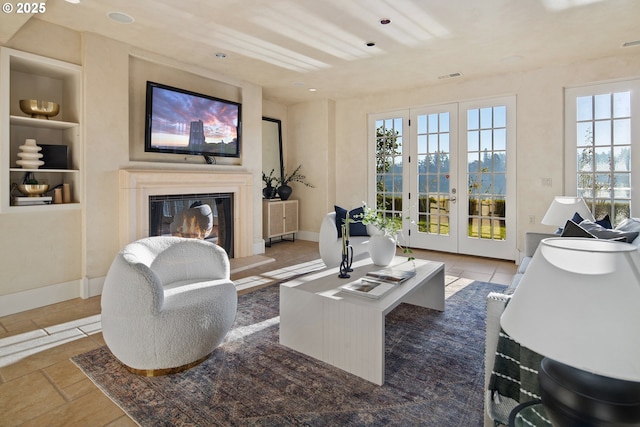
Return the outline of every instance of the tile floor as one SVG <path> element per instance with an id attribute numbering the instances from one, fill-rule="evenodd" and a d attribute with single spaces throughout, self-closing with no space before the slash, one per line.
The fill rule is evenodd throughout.
<path id="1" fill-rule="evenodd" d="M 134 422 L 93 384 L 69 359 L 73 356 L 104 345 L 99 324 L 100 296 L 84 300 L 76 299 L 0 318 L 0 426 L 136 426 Z M 276 280 L 320 267 L 317 243 L 304 241 L 276 243 L 263 254 L 270 259 L 259 257 L 260 265 L 250 269 L 240 261 L 234 263 L 236 272 L 231 275 L 241 293 L 249 292 L 250 288 L 264 286 Z M 414 257 L 444 261 L 448 282 L 456 282 L 458 278 L 508 284 L 517 268 L 513 262 L 419 250 L 414 250 Z"/>

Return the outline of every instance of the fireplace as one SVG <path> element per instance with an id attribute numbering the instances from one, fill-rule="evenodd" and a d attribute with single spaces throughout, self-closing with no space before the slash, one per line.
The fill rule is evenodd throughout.
<path id="1" fill-rule="evenodd" d="M 214 201 L 209 206 L 217 216 L 218 233 L 215 239 L 220 240 L 220 223 L 221 211 L 230 207 L 230 212 L 224 212 L 225 234 L 221 239 L 229 242 L 225 249 L 230 248 L 235 259 L 253 255 L 253 179 L 251 173 L 244 171 L 213 171 L 121 169 L 119 173 L 120 177 L 120 243 L 122 247 L 131 242 L 152 235 L 151 207 L 153 206 L 152 198 L 157 196 L 177 198 L 184 197 L 187 201 L 182 203 L 190 206 L 199 200 L 203 203 L 202 196 L 209 195 Z M 221 207 L 214 200 L 229 196 Z M 168 212 L 173 208 L 168 208 Z"/>
<path id="2" fill-rule="evenodd" d="M 204 239 L 215 243 L 224 248 L 230 258 L 233 258 L 233 193 L 206 193 L 198 194 L 160 195 L 149 196 L 149 236 L 170 235 L 184 237 Z"/>

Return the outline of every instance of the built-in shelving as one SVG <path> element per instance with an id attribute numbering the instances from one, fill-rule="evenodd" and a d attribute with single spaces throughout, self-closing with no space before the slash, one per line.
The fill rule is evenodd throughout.
<path id="1" fill-rule="evenodd" d="M 82 167 L 81 163 L 83 146 L 81 128 L 82 96 L 82 68 L 78 65 L 7 48 L 1 48 L 0 65 L 0 140 L 0 212 L 40 211 L 50 209 L 76 209 L 81 206 L 82 184 Z M 25 173 L 33 173 L 38 181 L 49 184 L 51 196 L 54 188 L 62 184 L 69 184 L 71 188 L 71 202 L 57 205 L 13 206 L 13 196 L 22 196 L 14 186 L 24 181 Z M 34 138 L 37 144 L 66 145 L 68 152 L 68 169 L 22 168 L 17 164 L 19 148 L 27 138 Z M 21 111 L 18 104 L 21 99 L 34 99 L 52 101 L 60 104 L 60 113 L 49 120 L 30 117 Z"/>

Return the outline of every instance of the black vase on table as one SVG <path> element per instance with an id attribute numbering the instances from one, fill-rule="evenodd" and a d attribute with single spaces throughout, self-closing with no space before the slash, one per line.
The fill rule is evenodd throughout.
<path id="1" fill-rule="evenodd" d="M 276 193 L 276 189 L 272 186 L 270 185 L 268 185 L 262 190 L 263 196 L 266 199 L 272 199 L 274 198 Z"/>
<path id="2" fill-rule="evenodd" d="M 277 192 L 281 199 L 282 200 L 287 200 L 290 196 L 292 192 L 292 188 L 286 184 L 285 184 L 278 187 Z"/>

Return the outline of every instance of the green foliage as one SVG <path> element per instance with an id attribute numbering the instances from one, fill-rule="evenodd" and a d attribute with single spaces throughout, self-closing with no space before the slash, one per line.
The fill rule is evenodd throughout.
<path id="1" fill-rule="evenodd" d="M 397 234 L 402 228 L 402 220 L 401 218 L 390 213 L 380 211 L 365 205 L 363 214 L 361 214 L 361 220 L 364 225 L 371 225 L 385 234 L 395 238 Z"/>
<path id="2" fill-rule="evenodd" d="M 312 188 L 316 188 L 311 184 L 306 181 L 306 176 L 301 174 L 300 175 L 301 163 L 291 174 L 287 175 L 285 170 L 284 178 L 277 180 L 282 185 L 286 185 L 291 182 L 298 182 L 306 186 Z"/>
<path id="3" fill-rule="evenodd" d="M 262 179 L 264 183 L 265 183 L 267 187 L 272 187 L 274 182 L 275 182 L 279 179 L 278 178 L 273 176 L 275 169 L 272 169 L 267 177 L 263 170 L 262 175 Z"/>
<path id="4" fill-rule="evenodd" d="M 364 213 L 355 217 L 365 225 L 371 225 L 386 235 L 394 239 L 397 246 L 402 250 L 404 254 L 408 256 L 408 260 L 411 261 L 415 259 L 415 257 L 411 256 L 413 249 L 402 246 L 398 240 L 398 236 L 402 231 L 402 218 L 389 212 L 385 212 L 368 206 L 365 203 L 364 208 Z"/>

